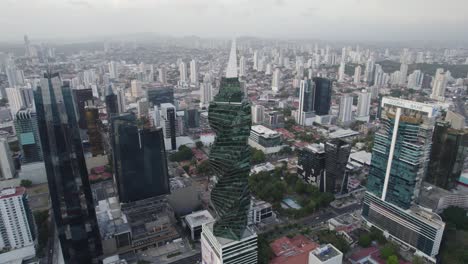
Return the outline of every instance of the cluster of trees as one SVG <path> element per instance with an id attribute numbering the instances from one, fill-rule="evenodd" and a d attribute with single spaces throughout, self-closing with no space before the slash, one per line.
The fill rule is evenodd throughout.
<path id="1" fill-rule="evenodd" d="M 259 234 L 257 240 L 258 238 L 258 263 L 261 264 L 268 264 L 271 259 L 273 258 L 274 254 L 265 235 L 263 234 Z"/>
<path id="2" fill-rule="evenodd" d="M 341 236 L 334 232 L 327 230 L 322 230 L 318 234 L 317 233 L 318 239 L 321 243 L 322 244 L 327 244 L 329 243 L 333 245 L 339 250 L 345 254 L 349 251 L 350 247 L 347 241 Z"/>
<path id="3" fill-rule="evenodd" d="M 48 210 L 46 210 L 42 211 L 34 212 L 34 217 L 37 228 L 38 234 L 38 245 L 36 249 L 36 253 L 38 257 L 40 257 L 44 256 L 44 252 L 45 248 L 47 245 L 49 233 L 49 228 L 48 224 L 49 212 Z"/>
<path id="4" fill-rule="evenodd" d="M 266 157 L 263 151 L 253 148 L 251 148 L 251 163 L 254 165 L 262 163 L 266 161 Z"/>
<path id="5" fill-rule="evenodd" d="M 249 186 L 254 195 L 261 199 L 272 203 L 276 210 L 277 210 L 284 214 L 297 218 L 305 216 L 313 212 L 319 208 L 328 206 L 334 199 L 334 196 L 330 193 L 321 193 L 317 187 L 307 184 L 297 177 L 297 175 L 286 172 L 283 167 L 281 168 L 276 168 L 274 172 L 262 172 L 249 176 Z M 280 205 L 281 201 L 287 196 L 295 196 L 302 207 L 301 209 L 283 209 Z"/>
<path id="6" fill-rule="evenodd" d="M 445 209 L 441 216 L 446 223 L 446 226 L 440 252 L 441 259 L 441 263 L 462 264 L 468 263 L 468 251 L 466 250 L 468 247 L 468 220 L 467 211 L 461 208 L 455 207 L 450 207 Z"/>
<path id="7" fill-rule="evenodd" d="M 23 187 L 28 188 L 32 186 L 32 181 L 23 179 L 22 181 L 21 179 L 20 185 Z"/>
<path id="8" fill-rule="evenodd" d="M 457 207 L 447 207 L 443 212 L 441 216 L 446 223 L 459 230 L 463 230 L 468 231 L 468 217 L 467 213 L 464 209 Z"/>
<path id="9" fill-rule="evenodd" d="M 177 152 L 173 154 L 169 157 L 170 161 L 174 161 L 178 162 L 187 160 L 191 160 L 193 158 L 193 154 L 191 149 L 188 147 L 184 145 L 183 145 L 181 146 L 180 146 Z"/>

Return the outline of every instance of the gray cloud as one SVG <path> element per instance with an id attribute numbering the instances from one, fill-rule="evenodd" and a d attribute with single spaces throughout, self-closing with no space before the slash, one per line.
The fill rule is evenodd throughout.
<path id="1" fill-rule="evenodd" d="M 70 0 L 69 2 L 71 5 L 83 7 L 89 8 L 93 8 L 93 6 L 90 2 L 83 0 Z"/>

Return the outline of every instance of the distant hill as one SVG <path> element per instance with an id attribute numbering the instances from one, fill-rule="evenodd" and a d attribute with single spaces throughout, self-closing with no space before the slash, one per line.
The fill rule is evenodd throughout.
<path id="1" fill-rule="evenodd" d="M 459 65 L 439 64 L 434 64 L 420 63 L 418 64 L 412 64 L 408 65 L 408 74 L 412 73 L 415 70 L 420 70 L 424 73 L 433 76 L 438 68 L 442 68 L 445 70 L 449 70 L 454 78 L 467 78 L 468 72 L 468 65 L 463 64 Z M 386 73 L 392 73 L 400 69 L 400 63 L 395 61 L 385 60 L 383 61 L 379 61 L 375 64 L 380 64 Z M 346 68 L 345 73 L 350 76 L 354 76 L 354 69 L 358 64 L 348 63 L 350 64 L 346 64 Z M 362 74 L 364 74 L 365 68 L 365 64 L 361 65 L 362 70 Z"/>

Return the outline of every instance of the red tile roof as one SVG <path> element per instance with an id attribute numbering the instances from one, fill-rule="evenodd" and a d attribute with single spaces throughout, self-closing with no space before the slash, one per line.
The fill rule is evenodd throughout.
<path id="1" fill-rule="evenodd" d="M 270 264 L 307 264 L 308 260 L 309 252 L 320 246 L 306 237 L 302 235 L 298 235 L 292 238 L 283 237 L 273 241 L 270 245 L 276 257 L 270 261 Z"/>

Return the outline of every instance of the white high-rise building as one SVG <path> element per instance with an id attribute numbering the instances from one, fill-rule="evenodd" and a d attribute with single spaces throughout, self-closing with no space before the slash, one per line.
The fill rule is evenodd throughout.
<path id="1" fill-rule="evenodd" d="M 116 62 L 112 61 L 108 63 L 109 73 L 110 78 L 115 79 L 119 77 L 118 68 L 118 66 Z"/>
<path id="2" fill-rule="evenodd" d="M 366 64 L 366 66 L 364 76 L 364 81 L 368 83 L 369 83 L 375 80 L 372 78 L 374 77 L 375 61 L 373 56 L 371 56 L 368 60 Z"/>
<path id="3" fill-rule="evenodd" d="M 160 122 L 161 116 L 160 118 L 160 113 L 159 109 L 157 105 L 155 105 L 153 110 L 152 115 L 153 123 L 154 127 L 160 127 Z"/>
<path id="4" fill-rule="evenodd" d="M 358 102 L 356 116 L 356 120 L 362 121 L 369 122 L 369 116 L 371 99 L 372 95 L 365 90 L 362 91 L 362 92 L 358 94 Z"/>
<path id="5" fill-rule="evenodd" d="M 15 65 L 11 65 L 10 63 L 10 65 L 5 67 L 5 69 L 7 77 L 8 82 L 10 87 L 14 87 L 25 84 L 24 83 L 24 73 L 22 70 L 18 70 Z"/>
<path id="6" fill-rule="evenodd" d="M 245 76 L 246 74 L 247 69 L 246 68 L 246 63 L 244 55 L 243 57 L 242 55 L 239 61 L 239 76 Z"/>
<path id="7" fill-rule="evenodd" d="M 408 69 L 408 65 L 406 63 L 402 63 L 400 67 L 400 79 L 399 83 L 401 86 L 405 86 L 407 81 Z"/>
<path id="8" fill-rule="evenodd" d="M 13 160 L 12 156 L 8 142 L 6 138 L 0 137 L 0 180 L 10 179 L 16 176 L 16 171 Z"/>
<path id="9" fill-rule="evenodd" d="M 273 74 L 272 81 L 272 91 L 276 93 L 277 92 L 279 91 L 281 87 L 280 88 L 281 82 L 281 73 L 279 68 L 276 68 Z"/>
<path id="10" fill-rule="evenodd" d="M 445 99 L 445 92 L 448 80 L 447 81 L 447 77 L 442 68 L 438 68 L 436 71 L 435 77 L 434 77 L 432 85 L 432 91 L 431 98 L 440 101 L 444 101 Z"/>
<path id="11" fill-rule="evenodd" d="M 142 84 L 141 81 L 137 80 L 132 80 L 131 83 L 131 92 L 133 97 L 138 98 L 136 97 L 141 97 L 143 94 L 142 88 Z"/>
<path id="12" fill-rule="evenodd" d="M 259 124 L 263 123 L 264 115 L 264 106 L 262 105 L 258 105 L 258 104 L 252 106 L 252 122 L 255 124 Z"/>
<path id="13" fill-rule="evenodd" d="M 341 61 L 340 66 L 338 70 L 338 82 L 343 82 L 345 77 L 345 71 L 346 63 Z"/>
<path id="14" fill-rule="evenodd" d="M 143 98 L 137 101 L 137 115 L 140 117 L 144 117 L 148 115 L 149 107 L 149 103 L 147 99 L 148 98 Z"/>
<path id="15" fill-rule="evenodd" d="M 213 87 L 212 83 L 211 76 L 208 72 L 207 74 L 205 74 L 203 82 L 200 86 L 200 107 L 202 108 L 204 107 L 208 107 L 209 103 L 213 100 Z"/>
<path id="16" fill-rule="evenodd" d="M 198 66 L 196 61 L 194 60 L 193 59 L 190 63 L 190 82 L 196 86 L 198 85 Z"/>
<path id="17" fill-rule="evenodd" d="M 347 51 L 346 47 L 344 47 L 342 48 L 341 57 L 341 62 L 346 62 L 347 55 Z"/>
<path id="18" fill-rule="evenodd" d="M 361 66 L 357 66 L 355 69 L 354 76 L 353 80 L 356 85 L 360 84 L 361 80 L 360 82 L 361 78 Z"/>
<path id="19" fill-rule="evenodd" d="M 6 88 L 5 90 L 10 108 L 10 109 L 12 116 L 15 116 L 18 111 L 22 108 L 30 108 L 34 110 L 35 110 L 34 97 L 33 90 L 30 88 Z"/>
<path id="20" fill-rule="evenodd" d="M 296 113 L 296 122 L 300 125 L 304 126 L 305 125 L 309 125 L 311 124 L 306 124 L 306 119 L 308 114 L 309 114 L 313 111 L 314 107 L 315 91 L 315 84 L 313 81 L 307 80 L 301 80 L 300 84 L 299 97 L 299 107 Z"/>
<path id="21" fill-rule="evenodd" d="M 32 247 L 32 252 L 28 254 L 34 256 L 34 240 L 33 238 L 34 226 L 31 213 L 28 209 L 26 190 L 24 187 L 12 187 L 14 188 L 3 189 L 0 193 L 0 229 L 3 231 L 0 237 L 0 250 L 6 250 L 6 251 L 23 248 L 28 252 Z"/>
<path id="22" fill-rule="evenodd" d="M 258 51 L 256 50 L 254 51 L 253 60 L 253 69 L 257 71 L 258 71 Z"/>
<path id="23" fill-rule="evenodd" d="M 271 75 L 272 73 L 272 65 L 269 63 L 267 63 L 266 66 L 265 74 L 267 75 Z"/>
<path id="24" fill-rule="evenodd" d="M 167 83 L 167 69 L 164 67 L 162 67 L 158 69 L 158 79 L 160 83 L 165 84 Z"/>
<path id="25" fill-rule="evenodd" d="M 408 76 L 408 81 L 407 88 L 416 90 L 420 90 L 421 89 L 424 75 L 420 70 L 414 70 L 413 73 Z"/>
<path id="26" fill-rule="evenodd" d="M 352 112 L 353 98 L 347 94 L 342 96 L 340 100 L 339 111 L 338 121 L 342 124 L 345 125 L 349 124 L 352 120 Z"/>
<path id="27" fill-rule="evenodd" d="M 186 64 L 182 61 L 183 62 L 180 62 L 179 66 L 180 82 L 185 83 L 187 82 L 187 68 Z"/>
<path id="28" fill-rule="evenodd" d="M 201 245 L 202 259 L 202 264 L 257 264 L 258 260 L 257 251 L 258 251 L 257 238 L 257 234 L 248 228 L 245 231 L 243 237 L 239 240 L 234 240 L 226 238 L 218 237 L 213 234 L 213 223 L 212 223 L 202 225 Z"/>

